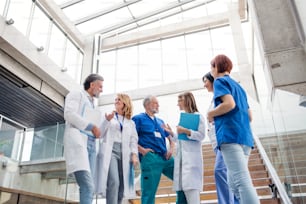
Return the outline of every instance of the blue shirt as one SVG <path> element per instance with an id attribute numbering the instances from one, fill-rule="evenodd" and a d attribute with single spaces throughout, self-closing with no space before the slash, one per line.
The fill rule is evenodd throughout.
<path id="1" fill-rule="evenodd" d="M 148 115 L 145 113 L 141 113 L 135 116 L 131 119 L 135 122 L 136 128 L 138 135 L 138 144 L 144 148 L 149 148 L 153 150 L 156 153 L 163 157 L 165 157 L 165 155 L 167 151 L 165 138 L 169 136 L 169 134 L 162 128 L 162 124 L 164 124 L 163 120 L 160 119 L 156 117 L 153 119 Z M 142 154 L 139 154 L 139 158 L 141 159 Z"/>
<path id="2" fill-rule="evenodd" d="M 218 147 L 224 143 L 235 143 L 253 147 L 253 138 L 250 123 L 248 111 L 249 107 L 246 94 L 242 87 L 238 83 L 232 79 L 227 75 L 215 79 L 214 84 L 214 102 L 216 107 L 222 102 L 221 97 L 228 94 L 232 95 L 233 98 L 236 104 L 235 108 L 229 112 L 214 118 L 216 132 Z"/>

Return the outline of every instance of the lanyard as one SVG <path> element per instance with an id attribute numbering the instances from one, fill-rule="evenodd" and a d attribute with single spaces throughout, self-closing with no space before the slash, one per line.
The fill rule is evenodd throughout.
<path id="1" fill-rule="evenodd" d="M 159 126 L 156 118 L 154 115 L 153 120 L 146 112 L 147 117 L 153 122 L 154 126 L 156 132 L 162 132 L 159 130 Z"/>
<path id="2" fill-rule="evenodd" d="M 120 121 L 118 117 L 118 113 L 117 112 L 115 113 L 118 123 L 119 121 L 120 129 L 121 133 L 123 129 L 124 115 L 121 123 L 121 121 Z"/>

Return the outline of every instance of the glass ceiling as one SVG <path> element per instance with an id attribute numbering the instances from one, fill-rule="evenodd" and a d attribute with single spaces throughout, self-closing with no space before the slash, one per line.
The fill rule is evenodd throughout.
<path id="1" fill-rule="evenodd" d="M 54 0 L 57 5 L 62 9 L 65 14 L 76 26 L 83 35 L 92 35 L 98 33 L 109 36 L 127 32 L 131 30 L 159 26 L 205 16 L 226 11 L 228 2 L 235 2 L 235 0 L 155 0 L 78 0 Z"/>

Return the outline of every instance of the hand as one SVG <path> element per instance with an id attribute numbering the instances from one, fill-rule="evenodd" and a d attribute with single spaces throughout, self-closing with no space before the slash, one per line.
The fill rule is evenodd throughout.
<path id="1" fill-rule="evenodd" d="M 133 153 L 131 157 L 131 161 L 134 167 L 136 167 L 139 163 L 138 156 L 137 155 Z"/>
<path id="2" fill-rule="evenodd" d="M 163 123 L 162 128 L 172 136 L 174 135 L 174 134 L 169 124 L 164 124 Z"/>
<path id="3" fill-rule="evenodd" d="M 149 152 L 154 152 L 152 149 L 148 148 L 143 148 L 143 149 L 140 153 L 144 156 Z"/>
<path id="4" fill-rule="evenodd" d="M 109 121 L 114 117 L 115 113 L 115 111 L 113 111 L 113 112 L 109 114 L 105 113 L 105 118 Z"/>
<path id="5" fill-rule="evenodd" d="M 209 123 L 212 123 L 214 120 L 214 118 L 211 111 L 210 110 L 207 114 L 207 119 Z"/>
<path id="6" fill-rule="evenodd" d="M 172 153 L 172 148 L 169 150 L 168 150 L 165 156 L 168 161 L 171 157 L 173 152 Z"/>
<path id="7" fill-rule="evenodd" d="M 177 131 L 178 134 L 185 133 L 185 129 L 187 129 L 181 126 L 177 126 L 176 125 Z"/>
<path id="8" fill-rule="evenodd" d="M 99 128 L 98 127 L 94 125 L 94 126 L 91 131 L 92 131 L 93 135 L 97 138 L 99 138 L 101 134 L 101 132 Z"/>

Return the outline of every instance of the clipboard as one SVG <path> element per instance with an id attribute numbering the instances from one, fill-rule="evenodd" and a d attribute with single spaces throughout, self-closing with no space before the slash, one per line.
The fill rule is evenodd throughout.
<path id="1" fill-rule="evenodd" d="M 188 129 L 194 130 L 198 130 L 199 123 L 200 119 L 200 115 L 198 114 L 193 113 L 189 113 L 181 112 L 180 115 L 179 126 L 181 126 Z M 178 135 L 178 139 L 181 140 L 193 140 L 189 138 L 185 133 L 181 133 L 179 134 Z"/>
<path id="2" fill-rule="evenodd" d="M 92 124 L 98 126 L 96 127 L 100 127 L 100 126 L 102 122 L 102 115 L 99 109 L 90 108 L 85 105 L 84 105 L 82 113 L 82 117 L 84 118 Z M 81 130 L 79 131 L 85 134 L 90 137 L 95 138 L 91 131 Z"/>

